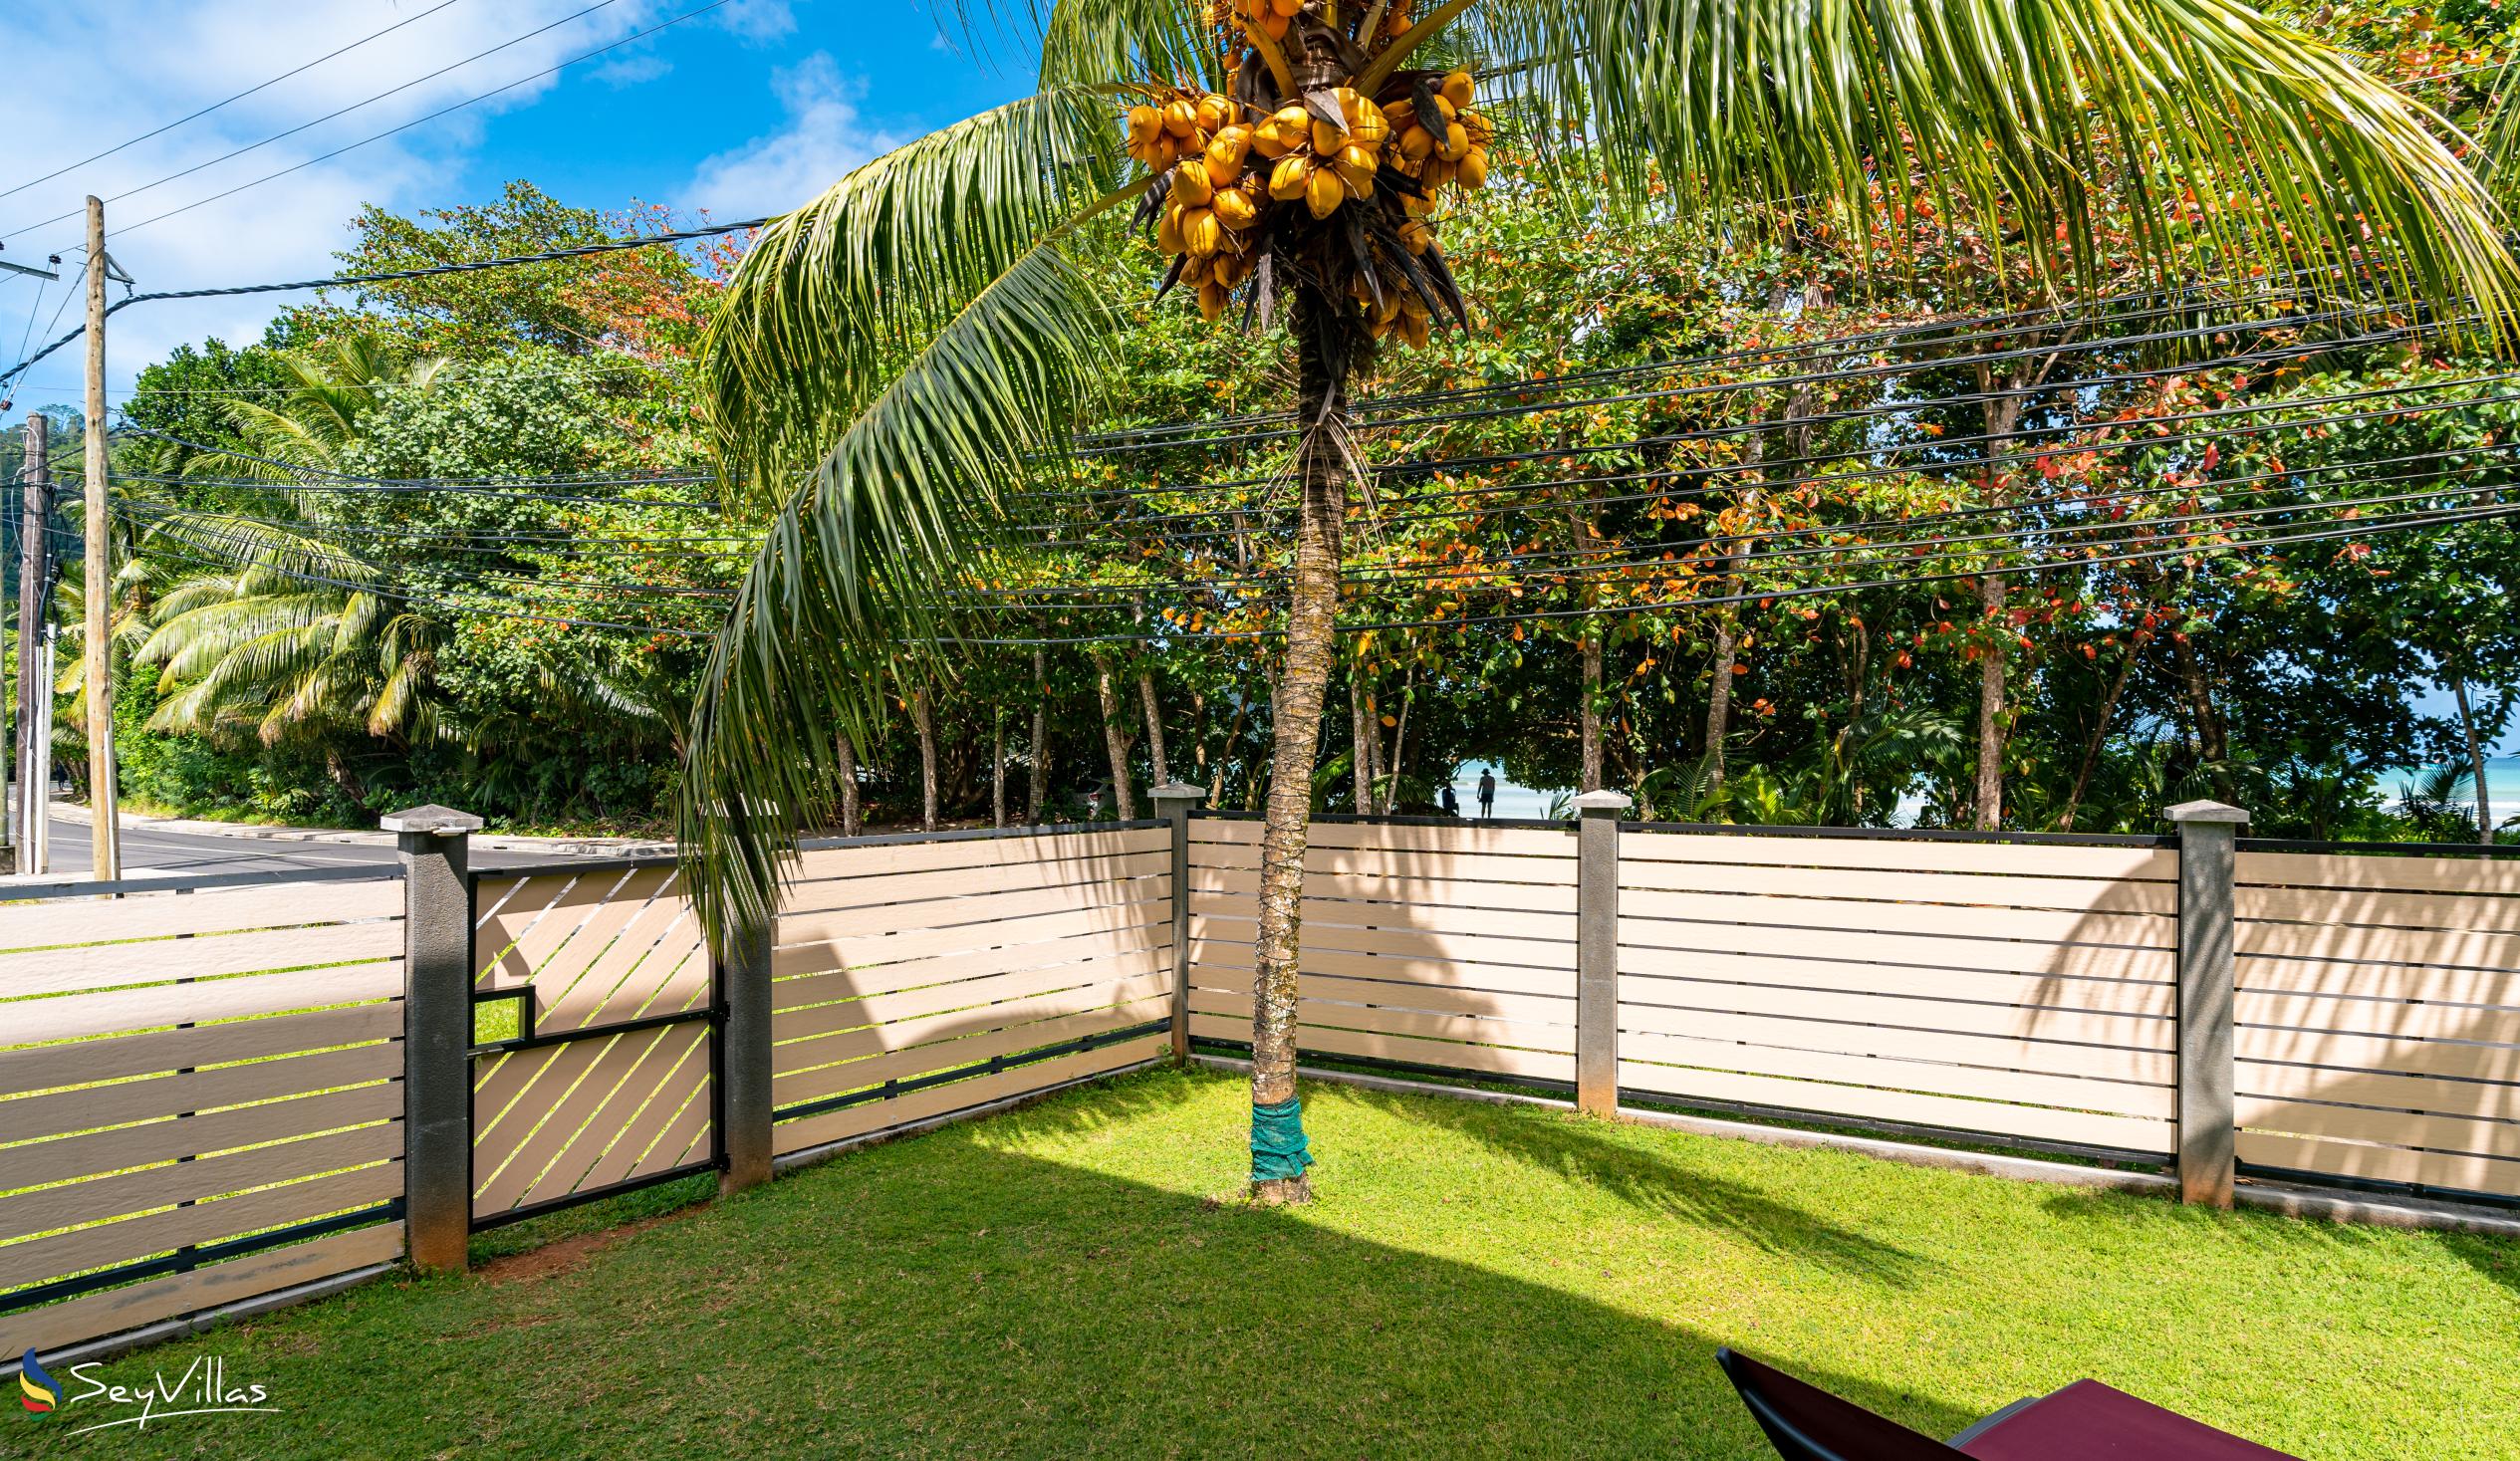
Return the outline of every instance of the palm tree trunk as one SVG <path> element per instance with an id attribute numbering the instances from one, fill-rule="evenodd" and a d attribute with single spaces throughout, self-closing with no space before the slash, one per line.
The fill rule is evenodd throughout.
<path id="1" fill-rule="evenodd" d="M 2450 681 L 2465 737 L 2473 781 L 2479 845 L 2492 847 L 2495 840 L 2487 778 L 2487 762 L 2472 708 L 2464 675 L 2452 674 Z"/>
<path id="2" fill-rule="evenodd" d="M 1604 772 L 1603 729 L 1601 710 L 1603 664 L 1602 641 L 1594 622 L 1588 618 L 1582 634 L 1582 706 L 1580 728 L 1581 756 L 1579 791 L 1588 793 L 1602 789 Z"/>
<path id="3" fill-rule="evenodd" d="M 922 793 L 921 827 L 923 831 L 936 831 L 939 804 L 938 789 L 937 752 L 929 692 L 922 688 L 912 698 L 911 709 L 918 741 L 921 769 Z"/>
<path id="4" fill-rule="evenodd" d="M 1033 648 L 1036 695 L 1033 708 L 1030 747 L 1031 764 L 1027 795 L 1027 823 L 1037 826 L 1042 822 L 1050 763 L 1050 745 L 1048 735 L 1048 693 L 1045 652 L 1040 645 Z"/>
<path id="5" fill-rule="evenodd" d="M 837 739 L 836 747 L 840 788 L 843 836 L 855 837 L 863 831 L 862 805 L 858 762 L 854 741 L 844 732 Z"/>
<path id="6" fill-rule="evenodd" d="M 1273 767 L 1264 824 L 1255 959 L 1252 1088 L 1254 1105 L 1276 1107 L 1294 1099 L 1301 898 L 1323 705 L 1335 655 L 1335 615 L 1341 581 L 1341 535 L 1347 498 L 1347 475 L 1339 442 L 1347 428 L 1346 382 L 1351 344 L 1336 334 L 1345 328 L 1327 302 L 1300 291 L 1292 322 L 1299 352 L 1299 418 L 1311 424 L 1300 460 L 1301 496 L 1284 664 L 1275 693 Z M 1311 1196 L 1306 1174 L 1264 1176 L 1256 1116 L 1254 1199 L 1265 1202 L 1304 1202 Z"/>
<path id="7" fill-rule="evenodd" d="M 1147 730 L 1153 785 L 1170 785 L 1172 778 L 1168 766 L 1159 702 L 1151 668 L 1140 671 L 1138 683 Z"/>
<path id="8" fill-rule="evenodd" d="M 1132 738 L 1126 728 L 1127 716 L 1121 705 L 1108 657 L 1096 650 L 1093 654 L 1097 673 L 1097 689 L 1103 720 L 1107 753 L 1115 795 L 1115 814 L 1120 821 L 1134 821 L 1134 803 L 1129 771 L 1129 756 Z"/>

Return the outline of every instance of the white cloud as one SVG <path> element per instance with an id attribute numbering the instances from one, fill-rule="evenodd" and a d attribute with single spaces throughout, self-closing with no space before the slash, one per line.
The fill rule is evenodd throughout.
<path id="1" fill-rule="evenodd" d="M 749 42 L 759 44 L 782 38 L 795 32 L 797 23 L 789 0 L 735 0 L 719 12 L 722 27 Z"/>
<path id="2" fill-rule="evenodd" d="M 5 24 L 11 81 L 0 89 L 1 189 L 66 166 L 66 174 L 0 198 L 0 226 L 10 258 L 24 262 L 83 240 L 78 213 L 87 192 L 107 197 L 112 252 L 147 292 L 329 274 L 355 212 L 369 202 L 402 210 L 442 201 L 487 117 L 535 104 L 557 83 L 543 77 L 454 115 L 326 160 L 322 154 L 554 66 L 681 11 L 675 0 L 620 0 L 572 20 L 594 0 L 507 0 L 428 11 L 431 0 L 299 0 L 283 12 L 230 0 L 125 0 L 113 6 L 15 6 Z M 212 334 L 249 342 L 291 297 L 269 296 L 146 306 L 115 317 L 109 356 L 116 384 L 176 345 Z M 412 16 L 389 34 L 193 122 L 88 164 L 80 159 Z M 33 280 L 0 280 L 0 365 L 12 359 L 35 294 Z M 58 355 L 37 366 L 19 402 L 75 400 L 76 356 Z M 409 82 L 391 97 L 155 187 L 145 185 Z M 144 219 L 294 166 L 286 176 L 139 228 Z M 654 63 L 640 44 L 618 55 L 625 71 Z M 47 319 L 68 279 L 42 299 Z M 749 12 L 744 25 L 776 24 L 776 17 Z"/>
<path id="3" fill-rule="evenodd" d="M 863 82 L 844 77 L 832 57 L 819 51 L 795 66 L 774 73 L 772 85 L 787 117 L 780 130 L 708 158 L 699 165 L 683 199 L 687 206 L 706 209 L 719 218 L 738 218 L 792 209 L 818 194 L 847 172 L 898 144 L 898 139 L 864 122 L 858 106 L 865 90 Z"/>

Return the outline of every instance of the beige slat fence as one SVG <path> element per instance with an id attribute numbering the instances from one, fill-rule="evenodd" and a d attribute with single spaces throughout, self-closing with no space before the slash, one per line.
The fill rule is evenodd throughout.
<path id="1" fill-rule="evenodd" d="M 1561 831 L 1327 822 L 1315 825 L 1306 860 L 1297 1041 L 1302 1051 L 1560 1083 L 1573 1081 L 1575 1041 L 1575 842 Z M 1189 829 L 1190 1034 L 1195 1040 L 1248 1043 L 1251 1022 L 1261 823 L 1250 820 L 1199 817 Z"/>
<path id="2" fill-rule="evenodd" d="M 0 906 L 0 1351 L 11 1355 L 146 1326 L 399 1257 L 402 1178 L 402 887 L 390 877 L 36 900 Z"/>
<path id="3" fill-rule="evenodd" d="M 2243 852 L 2238 858 L 2235 895 L 2236 1081 L 2239 1158 L 2246 1164 L 2313 1174 L 2520 1197 L 2520 862 L 2432 857 L 2352 856 Z"/>
<path id="4" fill-rule="evenodd" d="M 1655 1094 L 2141 1153 L 2165 1153 L 2175 1145 L 2176 852 L 2168 850 L 1736 835 L 1646 833 L 1622 838 L 1618 970 L 1619 1084 Z"/>
<path id="5" fill-rule="evenodd" d="M 774 1151 L 792 1153 L 1047 1089 L 1142 1062 L 1165 1051 L 1173 977 L 1170 832 L 1162 827 L 1132 826 L 1117 830 L 847 844 L 808 850 L 783 899 L 772 963 Z"/>

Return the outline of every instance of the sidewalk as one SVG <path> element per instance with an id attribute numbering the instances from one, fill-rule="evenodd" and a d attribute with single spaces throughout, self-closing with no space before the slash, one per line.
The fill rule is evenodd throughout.
<path id="1" fill-rule="evenodd" d="M 146 816 L 122 812 L 117 821 L 126 830 L 270 842 L 344 845 L 392 848 L 396 840 L 391 833 L 294 828 Z M 558 855 L 633 854 L 638 855 L 672 852 L 672 842 L 609 837 L 543 837 L 482 833 L 473 835 L 470 845 L 477 850 L 531 852 Z M 85 805 L 57 799 L 49 806 L 53 817 L 82 827 L 92 825 L 92 811 Z"/>

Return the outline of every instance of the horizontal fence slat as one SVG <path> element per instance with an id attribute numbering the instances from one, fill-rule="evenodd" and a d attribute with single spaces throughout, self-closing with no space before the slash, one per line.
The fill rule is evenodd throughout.
<path id="1" fill-rule="evenodd" d="M 402 1089 L 395 1082 L 233 1108 L 183 1118 L 67 1136 L 0 1149 L 0 1191 L 119 1171 L 127 1168 L 399 1117 L 402 1111 Z"/>
<path id="2" fill-rule="evenodd" d="M 2002 1120 L 2007 1109 L 2028 1104 L 2168 1120 L 2173 1113 L 2174 1094 L 2168 1087 L 1980 1068 L 1942 1060 L 1894 1058 L 1888 1054 L 1856 1054 L 1624 1030 L 1621 1045 L 1622 1063 L 1643 1062 L 1968 1098 L 1984 1107 L 1980 1119 Z"/>
<path id="3" fill-rule="evenodd" d="M 1683 972 L 1707 957 L 1780 957 L 1790 961 L 1837 961 L 1844 967 L 1874 967 L 2051 977 L 2070 980 L 2142 981 L 2167 986 L 2175 977 L 2175 951 L 2168 946 L 2138 948 L 2103 945 L 2013 941 L 1922 933 L 1655 920 L 1623 925 L 1619 956 L 1621 972 L 1648 973 Z"/>
<path id="4" fill-rule="evenodd" d="M 802 885 L 825 879 L 853 879 L 892 873 L 988 868 L 1071 859 L 1108 859 L 1168 851 L 1170 834 L 1160 829 L 870 845 L 805 851 L 789 880 L 801 904 L 811 906 L 814 895 Z"/>
<path id="5" fill-rule="evenodd" d="M 221 1307 L 398 1258 L 403 1250 L 403 1224 L 390 1222 L 215 1263 L 193 1271 L 137 1283 L 0 1318 L 0 1349 L 14 1354 L 29 1348 L 48 1351 L 123 1333 L 174 1317 Z"/>
<path id="6" fill-rule="evenodd" d="M 1687 871 L 1644 870 L 1653 863 L 1727 863 L 1826 868 L 1870 868 L 1908 871 L 1929 867 L 1937 872 L 2169 881 L 2176 878 L 2176 852 L 2163 849 L 1937 843 L 1893 839 L 1814 838 L 1636 833 L 1621 838 L 1623 880 L 1637 875 L 1649 879 L 1637 885 L 1687 887 Z"/>
<path id="7" fill-rule="evenodd" d="M 1870 1120 L 1885 1120 L 1968 1132 L 2106 1147 L 2149 1154 L 2166 1153 L 2174 1140 L 2171 1121 L 2024 1105 L 1731 1072 L 1690 1069 L 1622 1060 L 1618 1069 L 1620 1085 L 1640 1091 L 1732 1104 L 1751 1104 Z"/>
<path id="8" fill-rule="evenodd" d="M 1875 965 L 1655 951 L 1655 957 L 1623 958 L 1618 982 L 1622 1000 L 1788 1013 L 1811 1013 L 1887 1023 L 1913 1023 L 1919 1007 L 1939 1008 L 1959 1028 L 2028 1036 L 2089 1021 L 2125 1039 L 2151 1032 L 2146 1020 L 2167 1020 L 2175 1011 L 2175 990 L 2167 984 Z"/>
<path id="9" fill-rule="evenodd" d="M 1446 910 L 1510 910 L 1572 915 L 1577 909 L 1573 882 L 1545 884 L 1467 881 L 1404 875 L 1328 874 L 1308 871 L 1303 884 L 1306 900 L 1361 900 Z M 1258 869 L 1192 868 L 1189 883 L 1194 896 L 1250 899 L 1258 895 Z"/>
<path id="10" fill-rule="evenodd" d="M 2502 1045 L 2520 1045 L 2520 1010 L 2387 1000 L 2293 996 L 2243 990 L 2234 999 L 2235 1019 L 2242 1026 L 2326 1031 L 2406 1039 L 2454 1040 Z"/>
<path id="11" fill-rule="evenodd" d="M 774 1083 L 774 1103 L 782 1106 L 814 1100 L 868 1087 L 1015 1055 L 1145 1022 L 1169 1010 L 1169 992 L 1163 990 L 1124 1004 L 1097 1006 L 999 1026 L 975 1020 L 976 1028 L 958 1036 L 888 1050 L 847 1063 L 798 1071 Z"/>
<path id="12" fill-rule="evenodd" d="M 1570 941 L 1545 941 L 1451 932 L 1429 929 L 1364 928 L 1306 925 L 1302 931 L 1306 959 L 1316 948 L 1432 959 L 1455 959 L 1522 964 L 1540 967 L 1572 967 L 1574 944 Z M 1192 940 L 1215 939 L 1226 942 L 1251 943 L 1257 930 L 1253 917 L 1193 913 L 1191 921 Z"/>
<path id="13" fill-rule="evenodd" d="M 1574 912 L 1493 911 L 1391 903 L 1353 902 L 1307 896 L 1300 900 L 1302 927 L 1307 945 L 1346 946 L 1344 930 L 1369 928 L 1427 931 L 1456 938 L 1469 937 L 1521 940 L 1540 939 L 1571 943 L 1575 936 Z M 1193 893 L 1189 900 L 1190 914 L 1226 917 L 1252 916 L 1253 900 L 1220 893 Z"/>
<path id="14" fill-rule="evenodd" d="M 850 935 L 848 928 L 817 924 L 843 915 L 827 914 L 780 920 L 780 946 L 773 955 L 774 976 L 876 965 L 1044 942 L 1090 934 L 1134 935 L 1151 942 L 1167 934 L 1171 924 L 1170 900 L 1164 897 L 1101 908 L 1073 910 L 1004 920 L 863 938 Z"/>
<path id="15" fill-rule="evenodd" d="M 1149 970 L 1130 978 L 1104 980 L 974 1007 L 962 1000 L 945 1010 L 905 1018 L 887 1017 L 888 1023 L 868 1022 L 774 1046 L 774 1080 L 814 1067 L 1058 1015 L 1119 1006 L 1169 992 L 1172 981 L 1168 971 Z M 809 1097 L 780 1094 L 775 1103 L 789 1104 Z M 833 1024 L 850 1016 L 835 1015 Z"/>
<path id="16" fill-rule="evenodd" d="M 2240 885 L 2234 889 L 2234 916 L 2244 920 L 2495 932 L 2508 932 L 2520 925 L 2520 898 L 2400 891 Z"/>
<path id="17" fill-rule="evenodd" d="M 2166 1044 L 2175 1034 L 2166 1022 L 2137 1031 L 2145 1048 L 2063 1042 L 2052 1038 L 2022 1038 L 1987 1032 L 1932 1028 L 1934 1007 L 1904 1013 L 1902 1027 L 1847 1021 L 1868 1011 L 1848 1011 L 1837 1003 L 1801 1006 L 1808 1018 L 1663 1007 L 1622 1002 L 1618 1018 L 1622 1034 L 1669 1035 L 1718 1042 L 1732 1041 L 1846 1055 L 1873 1055 L 1909 1060 L 1946 1062 L 2001 1071 L 2167 1086 L 2175 1080 L 2175 1054 Z M 2098 1035 L 2102 1031 L 2079 1026 L 2076 1036 Z"/>
<path id="18" fill-rule="evenodd" d="M 1532 967 L 1321 949 L 1306 946 L 1300 962 L 1307 973 L 1407 983 L 1423 986 L 1571 997 L 1576 983 L 1572 962 L 1558 968 Z M 1208 938 L 1191 942 L 1191 983 L 1197 984 L 1248 977 L 1257 964 L 1252 943 Z"/>
<path id="19" fill-rule="evenodd" d="M 2504 1196 L 2520 1195 L 2520 1161 L 2481 1156 L 2416 1150 L 2397 1146 L 2361 1144 L 2242 1129 L 2237 1135 L 2237 1156 L 2244 1163 L 2338 1177 L 2487 1193 Z"/>
<path id="20" fill-rule="evenodd" d="M 2235 1029 L 2235 1056 L 2244 1062 L 2279 1063 L 2343 1072 L 2369 1070 L 2469 1081 L 2520 1083 L 2520 1046 L 2475 1044 L 2449 1040 L 2400 1039 L 2243 1025 Z"/>
<path id="21" fill-rule="evenodd" d="M 396 1121 L 129 1172 L 0 1197 L 0 1241 L 222 1195 L 400 1157 L 403 1153 L 403 1127 Z"/>
<path id="22" fill-rule="evenodd" d="M 1116 856 L 994 864 L 979 878 L 968 868 L 840 877 L 792 883 L 786 888 L 781 909 L 782 916 L 871 907 L 881 904 L 966 897 L 989 897 L 1004 892 L 1084 885 L 1166 874 L 1170 867 L 1168 850 Z"/>
<path id="23" fill-rule="evenodd" d="M 28 1000 L 9 1004 L 7 1024 L 0 1026 L 0 1041 L 29 1045 L 141 1030 L 161 1026 L 268 1015 L 320 1006 L 360 1003 L 398 996 L 402 989 L 401 960 L 391 961 Z"/>
<path id="24" fill-rule="evenodd" d="M 2242 852 L 2236 854 L 2235 879 L 2241 885 L 2287 885 L 2329 889 L 2368 889 L 2441 893 L 2520 895 L 2520 860 L 2481 857 L 2397 856 L 2359 854 L 2315 854 Z"/>
<path id="25" fill-rule="evenodd" d="M 992 975 L 807 1005 L 802 1003 L 773 1011 L 773 1041 L 782 1043 L 888 1021 L 934 1015 L 1065 990 L 1108 986 L 1117 980 L 1151 974 L 1171 967 L 1168 950 Z M 846 997 L 852 990 L 850 971 L 793 982 L 816 986 L 808 994 Z"/>
<path id="26" fill-rule="evenodd" d="M 2235 1086 L 2240 1095 L 2272 1099 L 2341 1102 L 2422 1111 L 2461 1118 L 2520 1120 L 2520 1069 L 2500 1083 L 2438 1078 L 2393 1072 L 2354 1071 L 2241 1059 L 2236 1063 Z M 2520 1159 L 2520 1128 L 2515 1128 L 2507 1138 L 2492 1144 Z"/>
<path id="27" fill-rule="evenodd" d="M 1653 946 L 1671 939 L 1703 940 L 1703 930 L 1656 927 L 1663 920 L 1762 925 L 1796 929 L 1836 929 L 1878 934 L 1915 934 L 2054 943 L 2110 944 L 2166 949 L 2175 948 L 2175 918 L 2153 914 L 1987 907 L 1960 909 L 1929 904 L 1835 901 L 1827 898 L 1782 899 L 1740 894 L 1623 890 L 1620 899 L 1620 942 Z"/>
<path id="28" fill-rule="evenodd" d="M 774 1008 L 786 1009 L 844 998 L 925 988 L 972 978 L 1072 966 L 1080 968 L 1117 961 L 1140 963 L 1170 947 L 1169 923 L 1158 928 L 1147 925 L 1112 932 L 1095 932 L 1017 945 L 854 968 L 818 964 L 810 956 L 820 945 L 780 951 L 785 963 L 774 957 Z"/>
<path id="29" fill-rule="evenodd" d="M 1169 1051 L 1168 1036 L 1153 1035 L 966 1081 L 947 1083 L 883 1100 L 875 1100 L 782 1122 L 774 1127 L 774 1150 L 783 1154 L 958 1111 L 969 1107 L 1018 1096 L 1148 1060 Z"/>
<path id="30" fill-rule="evenodd" d="M 1572 1025 L 1513 1021 L 1386 1007 L 1370 1007 L 1299 995 L 1298 1020 L 1304 1029 L 1334 1028 L 1427 1040 L 1510 1047 L 1572 1057 L 1575 1047 Z M 1209 989 L 1192 991 L 1190 1003 L 1193 1012 L 1249 1022 L 1252 1012 L 1251 994 Z"/>
<path id="31" fill-rule="evenodd" d="M 0 955 L 0 994 L 11 996 L 73 993 L 126 985 L 157 983 L 182 978 L 204 978 L 397 957 L 403 952 L 404 932 L 400 921 L 376 921 L 103 944 Z"/>
<path id="32" fill-rule="evenodd" d="M 400 1077 L 402 1073 L 402 1047 L 384 1043 L 161 1076 L 0 1101 L 0 1138 L 13 1142 L 57 1135 Z"/>
<path id="33" fill-rule="evenodd" d="M 18 903 L 0 909 L 0 948 L 19 949 L 110 940 L 151 939 L 297 925 L 399 917 L 403 911 L 404 891 L 397 875 L 375 880 L 271 885 L 192 892 L 145 892 L 113 899 L 74 899 L 34 904 Z"/>
<path id="34" fill-rule="evenodd" d="M 1659 891 L 1734 893 L 1766 897 L 2060 910 L 2081 912 L 2174 915 L 2175 887 L 2170 883 L 1962 873 L 1941 870 L 1929 852 L 1904 869 L 1735 865 L 1705 862 L 1621 865 L 1622 898 Z"/>
<path id="35" fill-rule="evenodd" d="M 2420 1147 L 2479 1155 L 2520 1154 L 2520 1126 L 2509 1122 L 2405 1110 L 2377 1109 L 2241 1095 L 2235 1101 L 2235 1121 L 2243 1128 L 2314 1137 L 2338 1138 Z"/>
<path id="36" fill-rule="evenodd" d="M 0 1247 L 0 1287 L 14 1288 L 96 1268 L 125 1263 L 185 1246 L 197 1246 L 256 1231 L 374 1204 L 403 1194 L 401 1163 L 391 1162 Z"/>
<path id="37" fill-rule="evenodd" d="M 1536 1024 L 1574 1025 L 1576 1008 L 1573 996 L 1550 997 L 1467 989 L 1413 982 L 1356 979 L 1307 973 L 1299 975 L 1299 998 L 1373 1005 L 1436 1014 Z M 1249 996 L 1254 982 L 1254 970 L 1215 970 L 1206 978 L 1193 980 L 1193 987 Z"/>
<path id="38" fill-rule="evenodd" d="M 2347 925 L 2242 920 L 2235 926 L 2234 951 L 2245 973 L 2248 961 L 2288 959 L 2362 961 L 2377 966 L 2393 963 L 2430 967 L 2473 967 L 2507 971 L 2520 968 L 2520 932 L 2387 928 Z"/>
<path id="39" fill-rule="evenodd" d="M 1574 1079 L 1574 1059 L 1569 1055 L 1500 1046 L 1481 1045 L 1306 1025 L 1297 1030 L 1300 1053 L 1334 1058 L 1344 1056 L 1380 1061 L 1390 1061 L 1484 1075 L 1566 1083 Z M 1194 1013 L 1190 1022 L 1192 1038 L 1248 1043 L 1252 1033 L 1249 1019 Z"/>
<path id="40" fill-rule="evenodd" d="M 987 892 L 814 912 L 782 912 L 780 935 L 782 942 L 808 942 L 820 939 L 863 939 L 947 928 L 981 929 L 990 924 L 1036 915 L 1127 907 L 1158 900 L 1168 903 L 1171 892 L 1167 873 L 1119 880 L 1110 878 L 1039 888 Z"/>
<path id="41" fill-rule="evenodd" d="M 1427 826 L 1317 822 L 1308 829 L 1309 848 L 1364 849 L 1574 859 L 1575 850 L 1573 823 L 1563 832 L 1528 829 L 1489 828 L 1466 822 L 1458 826 Z M 1188 836 L 1191 844 L 1256 845 L 1261 841 L 1263 824 L 1256 820 L 1192 819 Z"/>
<path id="42" fill-rule="evenodd" d="M 1482 852 L 1314 846 L 1307 849 L 1306 877 L 1403 877 L 1498 885 L 1573 887 L 1576 867 L 1571 856 L 1517 856 Z M 1192 843 L 1187 852 L 1192 871 L 1252 871 L 1261 867 L 1261 850 L 1257 843 Z"/>
<path id="43" fill-rule="evenodd" d="M 183 1029 L 165 1030 L 0 1053 L 0 1096 L 88 1083 L 267 1057 L 394 1037 L 402 1032 L 402 1004 L 398 999 L 350 1007 Z"/>
<path id="44" fill-rule="evenodd" d="M 2242 991 L 2299 995 L 2328 995 L 2385 1000 L 2409 1000 L 2520 1007 L 2520 971 L 2486 970 L 2324 961 L 2236 958 L 2234 966 L 2235 985 Z"/>

